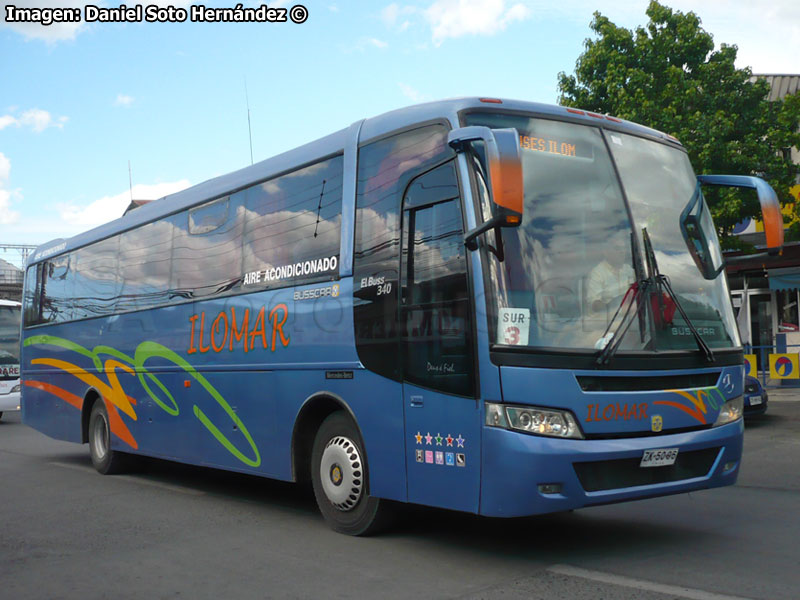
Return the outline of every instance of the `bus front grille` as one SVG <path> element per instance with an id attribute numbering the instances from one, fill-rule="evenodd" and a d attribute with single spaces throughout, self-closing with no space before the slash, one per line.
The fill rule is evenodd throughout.
<path id="1" fill-rule="evenodd" d="M 639 466 L 641 458 L 624 459 L 573 463 L 574 469 L 585 492 L 592 492 L 671 482 L 706 476 L 719 455 L 720 447 L 692 451 L 680 452 L 674 464 L 669 466 L 643 468 Z"/>

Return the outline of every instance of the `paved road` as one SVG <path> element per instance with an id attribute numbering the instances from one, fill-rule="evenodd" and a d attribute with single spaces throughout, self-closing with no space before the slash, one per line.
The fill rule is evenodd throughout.
<path id="1" fill-rule="evenodd" d="M 326 528 L 306 488 L 261 479 L 152 461 L 138 474 L 103 478 L 92 470 L 86 447 L 54 441 L 20 424 L 19 415 L 5 415 L 0 427 L 0 598 L 115 598 L 397 598 L 542 599 L 546 598 L 667 600 L 673 598 L 720 600 L 735 598 L 796 600 L 800 593 L 800 401 L 788 396 L 771 404 L 769 414 L 747 425 L 744 467 L 736 487 L 522 520 L 493 520 L 429 509 L 408 509 L 400 526 L 379 538 L 355 539 L 336 534 Z"/>

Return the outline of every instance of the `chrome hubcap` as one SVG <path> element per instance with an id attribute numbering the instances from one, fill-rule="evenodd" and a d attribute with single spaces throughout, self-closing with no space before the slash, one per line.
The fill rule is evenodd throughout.
<path id="1" fill-rule="evenodd" d="M 323 452 L 320 467 L 320 477 L 325 495 L 332 505 L 342 511 L 348 511 L 355 507 L 361 497 L 363 490 L 363 467 L 360 455 L 356 446 L 350 439 L 340 436 L 336 436 L 329 441 Z"/>
<path id="2" fill-rule="evenodd" d="M 91 440 L 92 448 L 96 457 L 100 460 L 104 459 L 108 450 L 108 424 L 104 414 L 98 414 L 95 422 L 95 426 L 93 430 Z"/>

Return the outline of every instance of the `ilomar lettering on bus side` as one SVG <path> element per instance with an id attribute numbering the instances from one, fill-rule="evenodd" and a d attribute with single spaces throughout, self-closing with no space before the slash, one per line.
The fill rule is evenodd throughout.
<path id="1" fill-rule="evenodd" d="M 261 308 L 251 322 L 251 313 L 249 308 L 245 309 L 238 321 L 235 307 L 219 312 L 213 320 L 209 316 L 208 321 L 204 311 L 189 318 L 191 325 L 190 345 L 186 354 L 213 352 L 218 353 L 226 349 L 232 353 L 235 344 L 242 344 L 246 353 L 255 349 L 256 340 L 260 340 L 263 350 L 269 348 L 273 353 L 276 349 L 277 339 L 285 348 L 289 345 L 290 339 L 283 330 L 289 314 L 287 304 L 280 303 L 269 311 L 268 318 L 271 324 L 270 339 L 268 343 L 268 334 L 266 306 Z"/>

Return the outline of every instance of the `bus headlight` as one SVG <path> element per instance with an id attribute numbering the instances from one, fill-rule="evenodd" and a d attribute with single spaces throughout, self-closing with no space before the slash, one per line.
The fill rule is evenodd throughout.
<path id="1" fill-rule="evenodd" d="M 723 403 L 718 416 L 713 426 L 716 427 L 730 423 L 742 418 L 744 402 L 743 395 Z"/>
<path id="2" fill-rule="evenodd" d="M 21 386 L 22 385 L 18 384 L 11 389 L 11 393 L 20 392 L 21 390 Z"/>
<path id="3" fill-rule="evenodd" d="M 583 439 L 583 436 L 575 419 L 570 412 L 561 410 L 524 406 L 514 406 L 487 402 L 485 405 L 486 409 L 486 425 L 525 432 L 533 434 L 560 438 Z"/>

